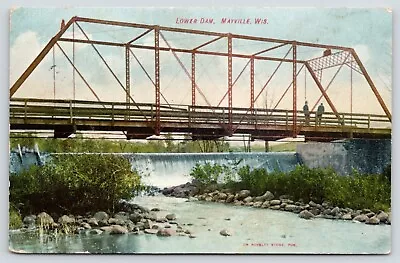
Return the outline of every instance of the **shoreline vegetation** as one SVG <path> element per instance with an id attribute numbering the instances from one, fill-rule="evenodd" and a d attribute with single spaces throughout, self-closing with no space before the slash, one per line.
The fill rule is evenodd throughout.
<path id="1" fill-rule="evenodd" d="M 391 169 L 389 165 L 381 175 L 366 175 L 360 174 L 356 171 L 347 176 L 338 175 L 333 169 L 321 168 L 310 168 L 298 165 L 296 169 L 286 174 L 278 171 L 268 173 L 264 168 L 252 169 L 248 166 L 239 167 L 206 163 L 197 165 L 191 170 L 192 183 L 163 189 L 162 194 L 169 196 L 192 198 L 200 201 L 224 203 L 239 206 L 246 206 L 293 212 L 299 214 L 299 217 L 307 219 L 316 218 L 351 220 L 375 225 L 380 223 L 391 224 Z"/>

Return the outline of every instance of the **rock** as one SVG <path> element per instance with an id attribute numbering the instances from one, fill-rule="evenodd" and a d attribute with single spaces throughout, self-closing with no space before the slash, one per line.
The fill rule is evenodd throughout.
<path id="1" fill-rule="evenodd" d="M 165 227 L 163 228 L 171 228 L 171 225 L 167 224 L 163 226 Z"/>
<path id="2" fill-rule="evenodd" d="M 99 222 L 100 221 L 107 220 L 109 219 L 109 215 L 106 212 L 100 211 L 94 214 L 96 215 L 92 216 Z"/>
<path id="3" fill-rule="evenodd" d="M 308 210 L 304 210 L 299 213 L 299 217 L 305 219 L 310 219 L 314 217 L 314 215 L 310 212 Z"/>
<path id="4" fill-rule="evenodd" d="M 315 214 L 315 216 L 320 214 L 320 210 L 316 207 L 311 207 L 311 209 L 309 210 L 314 216 Z"/>
<path id="5" fill-rule="evenodd" d="M 207 196 L 205 199 L 205 201 L 210 202 L 212 201 L 212 197 Z"/>
<path id="6" fill-rule="evenodd" d="M 129 219 L 134 223 L 136 224 L 138 222 L 142 219 L 143 219 L 143 215 L 138 213 L 133 213 L 129 215 Z"/>
<path id="7" fill-rule="evenodd" d="M 229 196 L 225 193 L 219 193 L 218 195 L 218 199 L 221 200 L 227 200 L 225 199 Z"/>
<path id="8" fill-rule="evenodd" d="M 113 218 L 109 218 L 111 219 L 108 219 L 108 223 L 111 225 L 125 225 L 125 221 L 120 219 Z"/>
<path id="9" fill-rule="evenodd" d="M 36 215 L 28 215 L 30 216 L 25 216 L 23 219 L 23 223 L 28 226 L 34 226 L 36 221 Z"/>
<path id="10" fill-rule="evenodd" d="M 281 208 L 280 205 L 276 205 L 268 207 L 273 210 L 279 210 Z"/>
<path id="11" fill-rule="evenodd" d="M 98 235 L 103 233 L 103 231 L 99 229 L 92 229 L 87 232 L 87 233 L 91 235 Z"/>
<path id="12" fill-rule="evenodd" d="M 389 217 L 390 216 L 386 213 L 382 211 L 376 216 L 380 221 L 381 222 L 386 223 L 388 221 Z"/>
<path id="13" fill-rule="evenodd" d="M 100 220 L 102 221 L 98 221 L 98 225 L 101 226 L 109 226 L 108 220 Z"/>
<path id="14" fill-rule="evenodd" d="M 158 229 L 156 230 L 160 229 L 159 225 L 152 225 L 151 229 Z"/>
<path id="15" fill-rule="evenodd" d="M 271 200 L 269 204 L 272 206 L 279 205 L 281 204 L 281 201 L 279 200 Z"/>
<path id="16" fill-rule="evenodd" d="M 253 206 L 254 203 L 252 202 L 248 202 L 250 203 L 246 203 L 243 205 L 248 206 Z"/>
<path id="17" fill-rule="evenodd" d="M 91 228 L 90 224 L 89 224 L 85 222 L 84 222 L 80 224 L 82 225 L 81 226 L 86 229 L 91 229 Z"/>
<path id="18" fill-rule="evenodd" d="M 116 213 L 114 216 L 114 218 L 122 221 L 125 221 L 129 219 L 129 214 L 125 212 L 118 212 L 120 213 Z"/>
<path id="19" fill-rule="evenodd" d="M 171 236 L 176 234 L 176 233 L 173 229 L 169 228 L 162 228 L 164 229 L 159 229 L 157 233 L 157 236 L 162 236 L 166 237 Z"/>
<path id="20" fill-rule="evenodd" d="M 323 208 L 327 208 L 330 207 L 330 203 L 326 201 L 325 200 L 322 204 Z"/>
<path id="21" fill-rule="evenodd" d="M 263 202 L 264 201 L 264 197 L 262 196 L 258 196 L 254 198 L 254 201 L 257 202 Z"/>
<path id="22" fill-rule="evenodd" d="M 88 221 L 88 223 L 92 226 L 98 226 L 98 222 L 96 218 L 90 218 Z"/>
<path id="23" fill-rule="evenodd" d="M 331 215 L 336 216 L 338 215 L 340 211 L 339 207 L 336 207 L 332 209 L 330 213 Z"/>
<path id="24" fill-rule="evenodd" d="M 365 215 L 369 218 L 370 218 L 376 215 L 374 214 L 376 213 L 370 212 Z"/>
<path id="25" fill-rule="evenodd" d="M 311 201 L 310 200 L 309 205 L 312 207 L 316 207 L 317 205 L 315 202 Z"/>
<path id="26" fill-rule="evenodd" d="M 172 224 L 177 225 L 179 223 L 175 221 L 169 221 L 169 224 Z"/>
<path id="27" fill-rule="evenodd" d="M 158 208 L 153 208 L 149 211 L 152 211 L 157 212 L 161 210 Z"/>
<path id="28" fill-rule="evenodd" d="M 153 225 L 152 221 L 148 219 L 146 219 L 146 221 L 144 223 L 144 228 L 147 229 L 151 229 Z"/>
<path id="29" fill-rule="evenodd" d="M 138 222 L 136 225 L 137 228 L 139 228 L 139 230 L 144 230 L 145 228 L 144 223 L 142 222 Z"/>
<path id="30" fill-rule="evenodd" d="M 353 218 L 353 220 L 361 222 L 364 222 L 369 219 L 365 214 L 360 214 L 362 215 L 359 215 Z"/>
<path id="31" fill-rule="evenodd" d="M 352 218 L 351 213 L 346 213 L 348 214 L 344 214 L 342 217 L 343 220 L 352 220 Z"/>
<path id="32" fill-rule="evenodd" d="M 110 231 L 114 228 L 111 226 L 102 226 L 104 227 L 100 227 L 100 231 L 101 230 L 105 232 L 112 232 Z"/>
<path id="33" fill-rule="evenodd" d="M 251 192 L 248 190 L 242 190 L 238 193 L 237 200 L 242 200 L 249 196 Z"/>
<path id="34" fill-rule="evenodd" d="M 187 229 L 183 231 L 185 232 L 183 233 L 187 234 L 191 234 L 192 232 L 188 229 Z"/>
<path id="35" fill-rule="evenodd" d="M 36 216 L 36 221 L 37 225 L 48 226 L 52 225 L 54 223 L 54 219 L 51 216 L 44 212 L 41 213 Z"/>
<path id="36" fill-rule="evenodd" d="M 243 205 L 243 201 L 239 201 L 235 200 L 234 205 L 237 206 L 242 206 Z"/>
<path id="37" fill-rule="evenodd" d="M 284 209 L 285 211 L 294 212 L 294 211 L 299 209 L 298 208 L 296 205 L 290 204 L 288 205 L 286 205 Z"/>
<path id="38" fill-rule="evenodd" d="M 371 210 L 369 209 L 364 209 L 363 208 L 362 213 L 365 214 L 371 213 Z"/>
<path id="39" fill-rule="evenodd" d="M 164 217 L 168 220 L 176 220 L 176 215 L 174 214 L 169 214 Z"/>
<path id="40" fill-rule="evenodd" d="M 331 214 L 332 210 L 330 209 L 324 209 L 321 214 L 323 215 L 327 215 Z"/>
<path id="41" fill-rule="evenodd" d="M 366 220 L 366 224 L 377 225 L 381 222 L 380 221 L 376 216 L 372 216 L 374 217 L 369 218 Z"/>
<path id="42" fill-rule="evenodd" d="M 265 191 L 267 192 L 262 196 L 264 197 L 264 201 L 269 201 L 274 199 L 274 195 L 269 191 Z"/>
<path id="43" fill-rule="evenodd" d="M 255 202 L 253 205 L 253 207 L 258 208 L 262 206 L 263 202 L 259 201 L 260 202 Z"/>
<path id="44" fill-rule="evenodd" d="M 190 233 L 189 238 L 195 238 L 197 237 L 193 234 L 191 234 Z"/>
<path id="45" fill-rule="evenodd" d="M 232 235 L 230 231 L 226 229 L 222 229 L 219 233 L 221 234 L 219 235 L 226 236 L 231 236 Z"/>
<path id="46" fill-rule="evenodd" d="M 227 198 L 226 199 L 226 203 L 230 203 L 233 202 L 235 196 L 233 194 L 229 194 Z"/>
<path id="47" fill-rule="evenodd" d="M 111 228 L 110 234 L 124 234 L 128 233 L 128 229 L 125 227 L 118 225 L 112 225 Z"/>
<path id="48" fill-rule="evenodd" d="M 144 229 L 144 233 L 149 234 L 157 234 L 159 230 L 157 229 Z"/>
<path id="49" fill-rule="evenodd" d="M 261 206 L 261 208 L 268 208 L 270 205 L 270 201 L 265 201 Z"/>

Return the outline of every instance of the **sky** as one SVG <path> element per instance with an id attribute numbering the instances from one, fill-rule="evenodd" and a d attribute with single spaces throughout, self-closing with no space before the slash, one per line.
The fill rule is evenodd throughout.
<path id="1" fill-rule="evenodd" d="M 59 29 L 61 20 L 67 21 L 74 16 L 185 28 L 222 32 L 344 46 L 354 48 L 390 110 L 392 102 L 391 94 L 392 78 L 392 12 L 387 9 L 279 8 L 108 8 L 61 8 L 57 9 L 41 8 L 19 8 L 11 11 L 10 46 L 10 84 L 11 86 Z M 75 98 L 73 88 L 72 68 L 57 47 L 54 64 L 52 50 L 45 58 L 13 97 L 28 97 L 97 100 L 78 76 L 75 79 Z M 368 84 L 361 75 L 355 72 L 351 76 L 349 68 L 343 66 L 327 92 L 339 112 L 383 113 Z M 105 101 L 125 101 L 125 93 L 106 68 L 90 45 L 75 44 L 75 60 L 77 68 L 91 85 L 101 99 Z M 290 83 L 292 75 L 292 65 L 283 63 L 263 93 L 261 90 L 279 63 L 257 61 L 255 65 L 255 93 L 261 95 L 254 105 L 261 108 L 275 106 L 281 96 Z M 217 105 L 227 90 L 227 57 L 198 56 L 196 63 L 196 81 L 210 104 Z M 179 65 L 171 52 L 161 52 L 161 92 L 170 104 L 191 104 L 191 85 L 189 79 Z M 125 43 L 145 31 L 137 29 L 94 25 L 79 23 L 91 39 Z M 154 102 L 154 86 L 131 55 L 131 87 L 132 97 L 138 102 Z M 309 75 L 302 71 L 298 78 L 298 99 L 297 108 L 301 109 L 306 99 L 313 106 L 320 96 L 320 92 Z M 125 84 L 125 63 L 123 48 L 97 46 L 99 50 L 121 81 Z M 233 105 L 239 107 L 250 107 L 250 82 L 248 66 L 233 88 Z M 192 48 L 213 38 L 163 32 L 170 45 L 183 48 Z M 251 54 L 272 46 L 261 42 L 233 41 L 233 53 Z M 147 51 L 132 49 L 134 53 L 154 81 L 154 51 Z M 322 49 L 298 48 L 298 59 L 309 59 L 322 56 Z M 210 18 L 216 23 L 208 24 L 181 24 L 179 20 L 187 18 Z M 213 51 L 226 52 L 226 40 L 220 40 L 202 49 Z M 233 59 L 233 78 L 235 79 L 247 62 L 247 59 Z M 250 19 L 251 24 L 221 24 L 222 18 L 241 19 Z M 281 109 L 292 109 L 292 97 L 290 92 L 277 107 Z M 267 53 L 268 55 L 283 58 L 288 51 L 288 47 L 283 47 Z M 334 68 L 323 73 L 323 86 L 328 84 L 338 68 Z M 191 59 L 189 54 L 177 54 L 190 73 Z M 151 33 L 136 42 L 137 44 L 153 45 L 154 37 Z M 59 43 L 71 59 L 72 57 L 72 43 Z M 269 24 L 254 24 L 256 18 L 267 19 Z M 53 90 L 53 64 L 56 71 L 55 94 Z M 198 104 L 207 105 L 206 101 L 197 93 Z M 75 26 L 75 38 L 85 38 Z M 72 28 L 63 37 L 72 38 Z M 159 45 L 168 46 L 162 39 Z M 227 98 L 220 105 L 227 106 Z"/>

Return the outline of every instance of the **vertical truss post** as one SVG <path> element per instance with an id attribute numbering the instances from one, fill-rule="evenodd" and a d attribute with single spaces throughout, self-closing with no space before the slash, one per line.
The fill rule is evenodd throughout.
<path id="1" fill-rule="evenodd" d="M 228 36 L 228 115 L 229 127 L 228 132 L 229 130 L 229 135 L 232 135 L 233 130 L 232 119 L 232 73 L 232 36 L 230 33 Z"/>
<path id="2" fill-rule="evenodd" d="M 128 45 L 125 48 L 125 60 L 126 74 L 125 78 L 126 82 L 126 111 L 127 109 L 126 115 L 127 119 L 129 119 L 130 103 L 130 50 L 129 52 L 130 48 Z"/>
<path id="3" fill-rule="evenodd" d="M 196 104 L 196 97 L 195 99 L 196 93 L 196 77 L 195 72 L 196 74 L 195 63 L 195 53 L 193 52 L 191 56 L 191 75 L 192 93 L 192 106 L 194 107 Z M 192 111 L 194 111 L 194 108 L 192 108 Z"/>
<path id="4" fill-rule="evenodd" d="M 73 82 L 73 100 L 77 99 L 76 98 L 76 90 L 75 73 L 75 67 L 73 67 L 73 76 L 72 74 Z M 75 40 L 73 43 L 72 49 L 73 47 L 72 54 L 73 52 L 72 57 L 73 65 L 75 65 Z M 75 39 L 75 23 L 72 24 L 73 39 Z"/>
<path id="5" fill-rule="evenodd" d="M 296 137 L 297 135 L 297 49 L 296 42 L 293 42 L 292 47 L 293 45 L 293 137 Z"/>
<path id="6" fill-rule="evenodd" d="M 160 120 L 160 69 L 159 42 L 159 34 L 160 36 L 159 27 L 155 25 L 154 30 L 155 58 L 155 98 L 156 106 L 155 127 L 155 133 L 156 135 L 160 135 L 160 127 L 161 129 Z"/>
<path id="7" fill-rule="evenodd" d="M 254 113 L 254 57 L 252 57 L 250 61 L 250 106 L 252 114 Z"/>

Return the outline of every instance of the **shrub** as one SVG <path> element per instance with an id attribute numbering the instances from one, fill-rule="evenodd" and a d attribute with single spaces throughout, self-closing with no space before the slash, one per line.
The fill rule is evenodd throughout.
<path id="1" fill-rule="evenodd" d="M 34 166 L 18 175 L 14 174 L 10 175 L 10 202 L 19 203 L 24 203 L 24 213 L 37 213 L 43 211 L 50 213 L 62 214 L 69 213 L 83 213 L 96 210 L 101 210 L 112 211 L 119 200 L 131 198 L 134 194 L 134 190 L 140 188 L 140 178 L 136 172 L 131 171 L 131 165 L 128 160 L 120 156 L 110 155 L 86 154 L 80 155 L 66 155 L 54 156 L 51 161 L 42 167 Z"/>
<path id="2" fill-rule="evenodd" d="M 12 205 L 10 205 L 9 212 L 9 229 L 17 229 L 22 227 L 22 219 L 20 214 L 18 210 Z"/>

